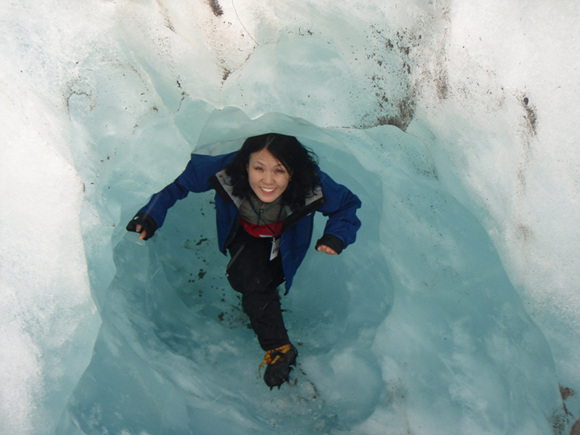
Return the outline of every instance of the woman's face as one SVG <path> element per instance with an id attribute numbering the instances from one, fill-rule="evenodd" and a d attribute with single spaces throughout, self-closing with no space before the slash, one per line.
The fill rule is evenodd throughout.
<path id="1" fill-rule="evenodd" d="M 267 148 L 251 153 L 247 169 L 250 186 L 258 198 L 263 202 L 269 203 L 275 201 L 284 193 L 288 186 L 290 179 L 290 174 L 283 164 L 269 152 Z"/>

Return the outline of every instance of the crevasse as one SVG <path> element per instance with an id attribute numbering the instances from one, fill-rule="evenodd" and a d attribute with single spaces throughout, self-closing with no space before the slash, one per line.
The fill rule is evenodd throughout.
<path id="1" fill-rule="evenodd" d="M 338 5 L 330 2 L 157 2 L 24 2 L 8 5 L 0 14 L 5 35 L 0 39 L 3 141 L 0 270 L 1 288 L 0 433 L 394 433 L 568 433 L 578 417 L 578 355 L 580 301 L 577 294 L 578 216 L 577 88 L 575 80 L 578 7 L 571 1 L 554 4 L 447 2 L 370 2 Z M 361 197 L 363 226 L 355 243 L 336 259 L 310 253 L 283 304 L 290 333 L 301 353 L 292 384 L 270 392 L 256 373 L 262 354 L 223 275 L 226 259 L 216 249 L 212 194 L 191 195 L 172 209 L 160 233 L 144 244 L 123 229 L 128 220 L 150 195 L 177 177 L 191 152 L 218 153 L 237 149 L 246 136 L 267 131 L 294 134 L 319 154 L 322 168 Z"/>

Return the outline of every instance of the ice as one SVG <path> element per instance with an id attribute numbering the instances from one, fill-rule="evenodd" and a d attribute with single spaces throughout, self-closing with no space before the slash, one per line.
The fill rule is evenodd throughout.
<path id="1" fill-rule="evenodd" d="M 410 2 L 250 1 L 42 1 L 7 2 L 0 10 L 1 101 L 0 218 L 0 433 L 28 434 L 125 433 L 389 433 L 568 433 L 579 416 L 580 362 L 579 230 L 578 69 L 578 2 Z M 293 134 L 319 154 L 322 168 L 362 198 L 358 241 L 337 258 L 310 251 L 283 303 L 288 329 L 301 354 L 290 384 L 270 392 L 257 373 L 262 354 L 223 272 L 228 259 L 217 251 L 212 194 L 191 195 L 171 210 L 161 231 L 146 243 L 123 229 L 135 211 L 183 170 L 191 152 L 220 153 L 237 149 L 247 136 L 269 131 Z M 321 233 L 325 220 L 317 218 L 316 233 Z"/>

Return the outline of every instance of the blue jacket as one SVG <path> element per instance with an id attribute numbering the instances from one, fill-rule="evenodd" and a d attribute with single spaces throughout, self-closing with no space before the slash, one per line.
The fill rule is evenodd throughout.
<path id="1" fill-rule="evenodd" d="M 293 210 L 285 220 L 280 240 L 280 254 L 286 282 L 286 292 L 290 289 L 295 273 L 303 260 L 310 245 L 313 231 L 314 211 L 318 211 L 329 218 L 326 224 L 324 233 L 337 237 L 347 246 L 355 241 L 357 231 L 361 224 L 355 213 L 361 205 L 360 199 L 344 186 L 337 183 L 321 170 L 319 174 L 321 184 L 307 200 L 305 206 L 298 210 Z M 176 201 L 185 198 L 189 192 L 204 192 L 214 188 L 216 192 L 215 199 L 218 240 L 220 251 L 225 254 L 228 245 L 234 237 L 239 224 L 238 206 L 242 199 L 233 196 L 228 190 L 223 169 L 234 159 L 237 151 L 229 154 L 213 156 L 193 154 L 183 173 L 172 183 L 159 192 L 153 195 L 150 201 L 139 212 L 149 214 L 161 228 L 168 210 Z"/>

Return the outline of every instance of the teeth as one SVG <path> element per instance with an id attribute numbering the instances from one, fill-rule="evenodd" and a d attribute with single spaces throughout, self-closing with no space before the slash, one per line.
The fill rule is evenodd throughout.
<path id="1" fill-rule="evenodd" d="M 274 188 L 268 189 L 270 188 L 262 188 L 263 191 L 269 193 L 274 191 L 275 190 Z"/>

